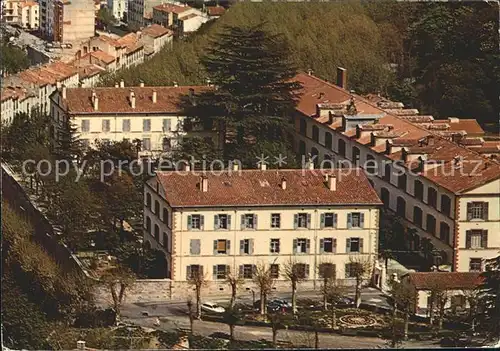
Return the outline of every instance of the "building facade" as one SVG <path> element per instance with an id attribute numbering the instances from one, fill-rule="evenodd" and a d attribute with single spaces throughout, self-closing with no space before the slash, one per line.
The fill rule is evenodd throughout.
<path id="1" fill-rule="evenodd" d="M 167 46 L 171 47 L 173 43 L 173 32 L 166 28 L 156 24 L 146 27 L 141 33 L 141 41 L 144 45 L 144 53 L 147 58 L 158 53 L 163 47 Z"/>
<path id="2" fill-rule="evenodd" d="M 16 24 L 21 26 L 27 29 L 38 29 L 40 20 L 39 21 L 40 13 L 40 8 L 38 3 L 34 1 L 24 0 L 9 0 L 2 2 L 2 18 L 6 23 L 11 24 Z"/>
<path id="3" fill-rule="evenodd" d="M 128 9 L 128 5 L 129 1 L 127 0 L 107 0 L 107 6 L 110 10 L 116 20 L 120 20 L 120 21 L 127 17 Z"/>
<path id="4" fill-rule="evenodd" d="M 128 4 L 127 22 L 130 30 L 135 31 L 139 30 L 147 26 L 150 23 L 146 23 L 146 18 L 149 18 L 150 15 L 152 17 L 153 7 L 162 3 L 166 0 L 130 0 Z"/>
<path id="5" fill-rule="evenodd" d="M 338 278 L 352 281 L 353 275 L 351 263 L 357 260 L 365 260 L 373 267 L 377 254 L 379 206 L 381 202 L 362 171 L 358 169 L 342 174 L 338 170 L 322 173 L 312 169 L 296 170 L 262 170 L 225 171 L 215 174 L 204 174 L 190 171 L 160 172 L 146 183 L 144 193 L 144 239 L 147 245 L 165 251 L 170 278 L 175 282 L 186 282 L 195 272 L 202 272 L 213 289 L 223 288 L 225 278 L 232 272 L 245 279 L 245 287 L 252 287 L 252 277 L 257 266 L 263 264 L 270 268 L 278 282 L 284 282 L 284 266 L 290 262 L 300 265 L 305 279 L 310 283 L 320 279 L 320 264 L 330 265 Z"/>
<path id="6" fill-rule="evenodd" d="M 195 136 L 209 139 L 217 145 L 219 143 L 215 126 L 188 122 L 178 105 L 182 96 L 199 92 L 208 88 L 199 86 L 191 87 L 187 86 L 181 87 L 125 87 L 123 81 L 117 87 L 88 89 L 80 88 L 71 89 L 63 87 L 51 95 L 51 115 L 55 128 L 61 128 L 68 118 L 72 121 L 83 145 L 87 147 L 94 147 L 97 140 L 102 142 L 128 140 L 132 142 L 136 139 L 140 140 L 141 148 L 139 156 L 157 157 L 163 154 L 167 154 L 186 138 Z"/>
<path id="7" fill-rule="evenodd" d="M 43 36 L 49 40 L 60 42 L 78 42 L 86 40 L 94 36 L 95 30 L 95 5 L 93 0 L 75 0 L 71 1 L 65 0 L 42 0 L 40 3 L 40 30 Z"/>
<path id="8" fill-rule="evenodd" d="M 208 16 L 199 10 L 183 4 L 162 3 L 164 4 L 158 5 L 153 7 L 152 18 L 153 23 L 172 29 L 173 29 L 176 35 L 180 35 L 196 31 L 201 25 L 209 20 Z"/>
<path id="9" fill-rule="evenodd" d="M 409 249 L 428 252 L 432 250 L 436 265 L 449 265 L 453 271 L 476 271 L 484 269 L 484 259 L 496 257 L 500 250 L 500 171 L 498 141 L 488 145 L 477 136 L 482 134 L 479 125 L 468 120 L 451 119 L 436 122 L 431 116 L 418 115 L 418 110 L 404 109 L 402 104 L 388 101 L 373 102 L 346 90 L 345 70 L 340 69 L 336 85 L 322 80 L 309 74 L 299 74 L 295 79 L 303 84 L 303 94 L 293 117 L 295 129 L 295 148 L 301 154 L 311 154 L 317 163 L 325 162 L 328 167 L 331 160 L 338 162 L 346 161 L 364 168 L 386 208 L 399 216 L 405 225 L 416 230 L 417 235 L 408 239 Z M 474 137 L 468 137 L 469 129 Z M 496 151 L 493 155 L 484 151 Z"/>

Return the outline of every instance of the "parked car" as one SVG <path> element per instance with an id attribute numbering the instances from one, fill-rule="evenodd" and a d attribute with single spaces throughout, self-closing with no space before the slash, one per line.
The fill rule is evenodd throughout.
<path id="1" fill-rule="evenodd" d="M 201 306 L 202 311 L 211 313 L 215 313 L 220 314 L 225 312 L 225 309 L 215 303 L 211 302 L 203 302 Z"/>
<path id="2" fill-rule="evenodd" d="M 282 299 L 272 299 L 274 300 L 270 300 L 269 303 L 276 304 L 286 308 L 290 308 L 292 307 L 292 303 Z"/>
<path id="3" fill-rule="evenodd" d="M 286 301 L 282 300 L 277 299 L 273 300 L 269 300 L 267 303 L 267 308 L 268 312 L 276 312 L 283 309 L 291 308 L 291 304 L 289 305 Z M 259 311 L 260 307 L 261 300 L 257 300 L 254 304 L 254 309 Z"/>

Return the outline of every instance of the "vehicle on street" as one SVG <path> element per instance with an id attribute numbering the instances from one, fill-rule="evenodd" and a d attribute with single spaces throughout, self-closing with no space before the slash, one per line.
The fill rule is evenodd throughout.
<path id="1" fill-rule="evenodd" d="M 225 312 L 225 308 L 216 304 L 217 303 L 209 302 L 203 302 L 201 306 L 202 311 L 207 312 L 213 313 L 220 314 Z"/>
<path id="2" fill-rule="evenodd" d="M 270 312 L 277 312 L 281 310 L 285 310 L 291 308 L 291 304 L 284 300 L 276 299 L 271 300 L 267 301 L 267 310 Z M 260 309 L 260 306 L 261 300 L 257 300 L 254 304 L 254 309 L 256 310 Z"/>

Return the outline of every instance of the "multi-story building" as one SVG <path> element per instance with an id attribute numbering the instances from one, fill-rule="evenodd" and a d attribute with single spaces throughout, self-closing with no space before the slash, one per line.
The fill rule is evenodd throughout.
<path id="1" fill-rule="evenodd" d="M 21 26 L 27 29 L 38 29 L 39 25 L 39 6 L 37 2 L 26 0 L 8 0 L 2 3 L 2 8 L 3 12 L 2 17 L 5 22 L 9 24 L 16 24 Z"/>
<path id="2" fill-rule="evenodd" d="M 167 45 L 171 47 L 173 42 L 173 32 L 166 28 L 156 24 L 154 24 L 145 28 L 141 33 L 141 41 L 144 45 L 144 52 L 145 56 L 149 58 L 159 52 L 163 47 Z"/>
<path id="3" fill-rule="evenodd" d="M 146 18 L 153 14 L 153 7 L 162 3 L 166 0 L 130 0 L 128 4 L 127 22 L 130 30 L 135 31 L 139 30 L 147 26 L 150 23 L 146 23 Z"/>
<path id="4" fill-rule="evenodd" d="M 155 157 L 169 152 L 174 148 L 185 138 L 195 136 L 211 140 L 215 145 L 219 144 L 216 128 L 212 125 L 190 122 L 186 122 L 186 117 L 180 107 L 181 97 L 195 94 L 209 88 L 204 86 L 134 87 L 125 87 L 122 80 L 116 87 L 98 88 L 91 89 L 79 88 L 72 89 L 63 87 L 51 95 L 51 115 L 55 128 L 60 128 L 68 118 L 72 121 L 84 146 L 93 147 L 97 139 L 103 142 L 127 140 L 131 142 L 137 139 L 141 140 L 142 149 L 138 156 L 150 156 Z"/>
<path id="5" fill-rule="evenodd" d="M 77 42 L 87 40 L 95 35 L 95 5 L 93 0 L 42 0 L 40 3 L 40 28 L 41 32 L 47 39 L 59 42 Z"/>
<path id="6" fill-rule="evenodd" d="M 181 4 L 164 3 L 160 5 L 154 6 L 152 14 L 153 18 L 153 23 L 166 27 L 174 29 L 177 35 L 182 35 L 182 34 L 196 31 L 201 25 L 209 20 L 208 16 L 197 9 Z"/>
<path id="7" fill-rule="evenodd" d="M 498 160 L 500 153 L 498 142 L 489 142 L 477 137 L 483 133 L 476 121 L 452 118 L 435 122 L 432 116 L 418 115 L 418 109 L 404 109 L 403 104 L 387 101 L 373 102 L 346 90 L 346 71 L 340 68 L 336 85 L 322 80 L 310 74 L 300 74 L 295 77 L 303 86 L 301 98 L 294 116 L 296 148 L 300 154 L 311 154 L 316 162 L 345 161 L 364 167 L 386 208 L 400 216 L 406 226 L 416 229 L 417 235 L 408 239 L 410 249 L 418 249 L 424 245 L 438 253 L 435 263 L 450 264 L 452 271 L 478 271 L 484 269 L 484 259 L 497 256 L 500 250 L 500 167 Z"/>
<path id="8" fill-rule="evenodd" d="M 185 282 L 196 272 L 202 271 L 214 290 L 224 289 L 224 280 L 229 272 L 239 274 L 245 281 L 245 287 L 251 287 L 255 267 L 261 263 L 270 268 L 278 282 L 284 282 L 284 265 L 290 262 L 300 265 L 303 276 L 310 284 L 320 278 L 319 266 L 323 264 L 331 266 L 339 279 L 353 280 L 352 261 L 353 256 L 373 264 L 377 256 L 379 209 L 381 202 L 362 170 L 358 169 L 331 170 L 325 173 L 312 169 L 278 170 L 240 170 L 236 167 L 231 170 L 204 173 L 189 171 L 157 172 L 155 177 L 146 182 L 144 193 L 144 238 L 147 245 L 164 251 L 170 278 L 175 282 Z"/>
<path id="9" fill-rule="evenodd" d="M 108 36 L 102 35 L 92 38 L 89 43 L 88 52 L 96 52 L 101 51 L 106 54 L 106 58 L 103 54 L 101 56 L 108 66 L 110 63 L 110 57 L 114 58 L 115 62 L 112 70 L 124 68 L 137 65 L 144 61 L 144 46 L 140 40 L 140 35 L 135 33 L 130 33 L 117 39 L 114 39 Z"/>
<path id="10" fill-rule="evenodd" d="M 128 0 L 107 0 L 107 6 L 110 10 L 116 20 L 121 20 L 125 18 L 127 14 L 128 10 Z"/>

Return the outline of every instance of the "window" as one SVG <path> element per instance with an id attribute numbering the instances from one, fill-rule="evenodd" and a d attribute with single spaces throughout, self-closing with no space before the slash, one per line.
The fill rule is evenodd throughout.
<path id="1" fill-rule="evenodd" d="M 330 151 L 333 147 L 333 143 L 332 134 L 328 132 L 325 132 L 325 147 L 329 149 Z"/>
<path id="2" fill-rule="evenodd" d="M 484 220 L 488 220 L 488 202 L 471 202 L 467 203 L 467 220 L 475 220 L 479 219 Z"/>
<path id="3" fill-rule="evenodd" d="M 450 228 L 448 224 L 444 222 L 441 222 L 440 225 L 440 239 L 446 243 L 449 243 L 450 232 Z"/>
<path id="4" fill-rule="evenodd" d="M 340 139 L 338 141 L 338 154 L 342 156 L 343 157 L 345 157 L 346 153 L 346 144 L 344 140 Z"/>
<path id="5" fill-rule="evenodd" d="M 201 240 L 199 239 L 191 239 L 190 242 L 190 254 L 193 255 L 199 255 L 201 251 Z"/>
<path id="6" fill-rule="evenodd" d="M 427 200 L 428 205 L 433 207 L 436 208 L 437 206 L 437 192 L 434 188 L 430 187 L 428 189 L 428 196 Z"/>
<path id="7" fill-rule="evenodd" d="M 326 278 L 335 279 L 336 275 L 336 265 L 331 263 L 321 263 L 318 268 L 318 273 L 320 278 Z"/>
<path id="8" fill-rule="evenodd" d="M 214 228 L 215 230 L 224 229 L 230 229 L 231 225 L 231 215 L 224 214 L 214 215 Z"/>
<path id="9" fill-rule="evenodd" d="M 450 197 L 446 195 L 442 195 L 441 198 L 441 212 L 447 216 L 450 216 L 451 206 L 451 201 Z"/>
<path id="10" fill-rule="evenodd" d="M 364 213 L 354 212 L 353 213 L 349 213 L 347 216 L 347 227 L 348 229 L 353 228 L 364 228 Z"/>
<path id="11" fill-rule="evenodd" d="M 360 151 L 358 147 L 353 147 L 352 150 L 352 160 L 355 166 L 359 166 L 360 156 Z"/>
<path id="12" fill-rule="evenodd" d="M 311 149 L 311 157 L 313 162 L 315 166 L 317 166 L 319 162 L 319 152 L 317 148 L 313 147 Z"/>
<path id="13" fill-rule="evenodd" d="M 229 254 L 230 246 L 230 240 L 214 240 L 214 255 L 221 254 Z"/>
<path id="14" fill-rule="evenodd" d="M 90 128 L 90 120 L 82 120 L 81 123 L 81 128 L 82 132 L 89 132 Z"/>
<path id="15" fill-rule="evenodd" d="M 378 166 L 373 156 L 372 155 L 368 155 L 366 156 L 367 160 L 365 164 L 365 169 L 368 175 L 373 175 L 374 177 L 377 173 L 377 166 Z"/>
<path id="16" fill-rule="evenodd" d="M 419 207 L 415 206 L 413 210 L 413 223 L 419 227 L 422 228 L 423 215 L 422 211 Z"/>
<path id="17" fill-rule="evenodd" d="M 347 238 L 346 241 L 346 252 L 349 253 L 359 253 L 363 252 L 363 239 L 361 238 Z"/>
<path id="18" fill-rule="evenodd" d="M 198 230 L 202 230 L 203 229 L 204 221 L 204 216 L 202 215 L 197 214 L 195 215 L 189 215 L 188 218 L 188 230 L 192 230 L 193 229 Z"/>
<path id="19" fill-rule="evenodd" d="M 299 213 L 294 215 L 294 228 L 310 228 L 311 219 L 311 215 L 306 213 Z"/>
<path id="20" fill-rule="evenodd" d="M 407 175 L 403 173 L 404 174 L 399 175 L 398 180 L 398 188 L 402 189 L 402 190 L 406 191 L 407 185 Z"/>
<path id="21" fill-rule="evenodd" d="M 436 221 L 435 217 L 429 214 L 428 214 L 426 218 L 427 219 L 426 224 L 426 231 L 434 235 L 436 234 Z"/>
<path id="22" fill-rule="evenodd" d="M 110 130 L 110 120 L 105 119 L 107 120 L 102 120 L 102 132 L 109 132 Z"/>
<path id="23" fill-rule="evenodd" d="M 270 274 L 273 279 L 278 279 L 279 277 L 279 264 L 271 264 L 270 267 Z"/>
<path id="24" fill-rule="evenodd" d="M 254 243 L 253 239 L 242 239 L 244 240 L 240 240 L 240 254 L 253 254 L 254 248 Z"/>
<path id="25" fill-rule="evenodd" d="M 309 253 L 310 247 L 310 239 L 300 238 L 298 239 L 294 239 L 293 242 L 293 253 Z"/>
<path id="26" fill-rule="evenodd" d="M 396 211 L 397 215 L 403 218 L 407 217 L 406 216 L 406 202 L 403 197 L 398 197 L 397 200 L 397 204 Z"/>
<path id="27" fill-rule="evenodd" d="M 350 262 L 352 263 L 347 263 L 345 266 L 345 277 L 348 278 L 355 278 L 358 274 L 359 271 L 360 273 L 360 263 L 354 262 Z"/>
<path id="28" fill-rule="evenodd" d="M 230 271 L 229 265 L 214 265 L 213 268 L 213 280 L 221 280 L 226 279 L 226 278 Z"/>
<path id="29" fill-rule="evenodd" d="M 273 253 L 279 253 L 280 251 L 280 239 L 271 239 L 270 242 L 270 252 Z"/>
<path id="30" fill-rule="evenodd" d="M 324 213 L 320 215 L 321 228 L 336 228 L 337 226 L 337 214 L 335 213 Z"/>
<path id="31" fill-rule="evenodd" d="M 122 128 L 123 132 L 130 132 L 131 128 L 131 124 L 130 119 L 124 119 L 122 122 Z"/>
<path id="32" fill-rule="evenodd" d="M 281 218 L 280 214 L 271 214 L 271 228 L 280 228 L 281 224 Z"/>
<path id="33" fill-rule="evenodd" d="M 149 119 L 144 119 L 143 122 L 143 132 L 150 132 L 151 130 L 151 120 Z"/>
<path id="34" fill-rule="evenodd" d="M 150 217 L 147 216 L 146 219 L 146 230 L 148 234 L 151 234 L 151 221 Z"/>
<path id="35" fill-rule="evenodd" d="M 189 265 L 188 267 L 187 265 L 187 270 L 186 279 L 188 280 L 193 279 L 199 276 L 203 277 L 203 266 L 199 265 Z"/>
<path id="36" fill-rule="evenodd" d="M 307 123 L 305 119 L 301 118 L 299 121 L 299 133 L 304 136 L 308 135 L 307 134 Z"/>
<path id="37" fill-rule="evenodd" d="M 470 260 L 469 267 L 469 271 L 474 272 L 481 272 L 482 270 L 482 259 L 480 258 L 471 258 Z"/>
<path id="38" fill-rule="evenodd" d="M 151 195 L 150 193 L 146 193 L 146 206 L 149 208 L 151 208 Z"/>
<path id="39" fill-rule="evenodd" d="M 305 142 L 301 140 L 300 142 L 299 140 L 299 155 L 305 155 L 306 151 L 306 146 Z"/>
<path id="40" fill-rule="evenodd" d="M 163 124 L 162 129 L 163 127 L 163 132 L 170 132 L 171 130 L 171 120 L 169 119 L 163 119 Z"/>
<path id="41" fill-rule="evenodd" d="M 256 229 L 257 227 L 257 215 L 255 214 L 244 214 L 242 215 L 241 216 L 241 229 Z"/>
<path id="42" fill-rule="evenodd" d="M 309 276 L 309 265 L 307 264 L 299 263 L 295 263 L 293 269 L 294 271 L 297 276 L 302 279 L 307 279 Z"/>
<path id="43" fill-rule="evenodd" d="M 487 247 L 487 243 L 488 231 L 486 230 L 470 230 L 466 231 L 466 248 L 469 249 L 476 249 L 485 248 Z"/>
<path id="44" fill-rule="evenodd" d="M 165 152 L 167 152 L 171 150 L 171 139 L 166 137 L 165 136 L 162 140 L 162 150 Z"/>
<path id="45" fill-rule="evenodd" d="M 163 221 L 168 227 L 169 222 L 168 221 L 169 213 L 168 215 L 168 210 L 167 208 L 163 208 Z"/>
<path id="46" fill-rule="evenodd" d="M 414 196 L 421 201 L 423 201 L 423 184 L 421 181 L 417 180 L 415 180 L 414 183 Z"/>
<path id="47" fill-rule="evenodd" d="M 320 239 L 320 252 L 323 253 L 335 253 L 336 251 L 336 239 L 334 238 L 322 238 L 324 239 Z"/>
<path id="48" fill-rule="evenodd" d="M 240 272 L 240 276 L 244 279 L 252 279 L 254 274 L 255 268 L 255 266 L 250 264 L 246 264 L 244 265 L 240 265 L 239 268 Z"/>
<path id="49" fill-rule="evenodd" d="M 142 141 L 142 150 L 148 151 L 151 150 L 151 143 L 150 138 L 143 138 Z"/>
<path id="50" fill-rule="evenodd" d="M 390 196 L 389 192 L 386 188 L 382 187 L 381 190 L 381 200 L 383 203 L 385 208 L 389 208 L 390 206 Z"/>
<path id="51" fill-rule="evenodd" d="M 155 206 L 154 213 L 158 215 L 160 214 L 160 205 L 158 201 L 156 199 L 155 201 Z"/>
<path id="52" fill-rule="evenodd" d="M 391 180 L 391 175 L 392 173 L 391 164 L 387 163 L 389 164 L 385 164 L 384 169 L 384 173 L 383 177 L 384 181 L 389 182 L 390 184 Z"/>
<path id="53" fill-rule="evenodd" d="M 312 139 L 317 142 L 319 142 L 319 128 L 316 126 L 312 126 Z"/>
<path id="54" fill-rule="evenodd" d="M 159 226 L 156 224 L 155 223 L 154 230 L 154 236 L 157 242 L 159 242 L 159 237 L 160 233 Z"/>

